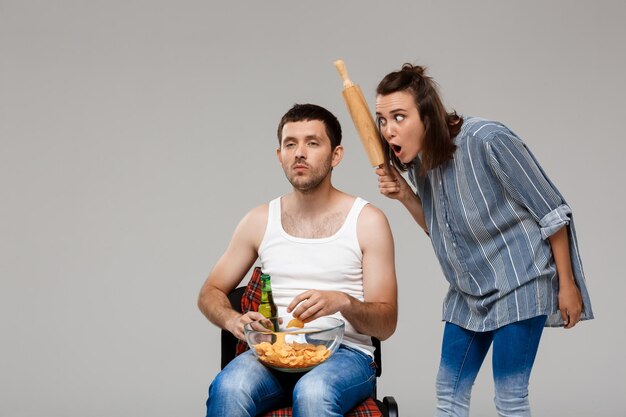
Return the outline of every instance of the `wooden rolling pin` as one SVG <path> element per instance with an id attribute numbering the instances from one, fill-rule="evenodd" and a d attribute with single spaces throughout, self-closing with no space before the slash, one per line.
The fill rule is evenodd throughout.
<path id="1" fill-rule="evenodd" d="M 373 167 L 378 167 L 384 164 L 384 152 L 379 138 L 379 134 L 373 118 L 366 101 L 359 86 L 353 83 L 349 78 L 343 60 L 336 60 L 334 64 L 343 81 L 343 89 L 342 94 L 354 124 L 370 162 Z"/>

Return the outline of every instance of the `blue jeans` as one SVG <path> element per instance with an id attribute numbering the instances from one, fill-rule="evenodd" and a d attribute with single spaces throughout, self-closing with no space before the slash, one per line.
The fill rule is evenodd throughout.
<path id="1" fill-rule="evenodd" d="M 530 375 L 545 322 L 546 315 L 533 318 L 509 324 L 495 330 L 486 332 L 476 332 L 467 330 L 447 322 L 444 331 L 441 359 L 437 380 L 437 417 L 449 416 L 462 417 L 468 416 L 472 386 L 489 348 L 493 344 L 492 362 L 495 391 L 495 404 L 499 417 L 527 417 L 531 416 L 528 398 L 528 388 Z"/>
<path id="2" fill-rule="evenodd" d="M 207 417 L 249 417 L 292 404 L 294 417 L 342 416 L 372 394 L 376 384 L 376 366 L 372 358 L 366 354 L 341 344 L 337 351 L 326 361 L 306 373 L 285 373 L 269 369 L 259 362 L 251 351 L 241 354 L 227 365 L 217 376 L 209 388 L 209 397 L 207 401 Z"/>

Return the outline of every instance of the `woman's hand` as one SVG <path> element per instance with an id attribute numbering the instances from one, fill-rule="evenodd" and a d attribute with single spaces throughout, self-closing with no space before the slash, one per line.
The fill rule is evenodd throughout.
<path id="1" fill-rule="evenodd" d="M 389 198 L 399 200 L 407 209 L 414 219 L 427 235 L 429 233 L 426 223 L 421 202 L 408 183 L 395 167 L 389 165 L 389 172 L 382 168 L 377 168 L 376 173 L 379 177 L 379 192 Z"/>
<path id="2" fill-rule="evenodd" d="M 548 238 L 550 243 L 553 256 L 556 266 L 558 277 L 559 286 L 558 295 L 558 306 L 566 329 L 574 327 L 579 320 L 582 312 L 583 306 L 582 298 L 579 289 L 576 284 L 573 274 L 570 254 L 569 239 L 566 225 Z"/>
<path id="3" fill-rule="evenodd" d="M 560 286 L 558 294 L 558 303 L 562 318 L 565 324 L 565 330 L 574 327 L 580 319 L 583 306 L 582 298 L 578 288 L 572 278 L 571 282 L 567 285 Z"/>
<path id="4" fill-rule="evenodd" d="M 389 198 L 404 201 L 410 196 L 414 196 L 412 189 L 404 178 L 395 167 L 389 165 L 389 171 L 386 171 L 382 168 L 377 168 L 375 173 L 379 176 L 378 181 L 379 192 Z"/>

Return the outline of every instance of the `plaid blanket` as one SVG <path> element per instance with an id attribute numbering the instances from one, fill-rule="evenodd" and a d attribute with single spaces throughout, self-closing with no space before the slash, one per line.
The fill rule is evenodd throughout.
<path id="1" fill-rule="evenodd" d="M 261 282 L 260 277 L 262 273 L 260 267 L 255 267 L 252 274 L 251 278 L 241 299 L 241 310 L 244 314 L 249 311 L 258 311 L 261 297 Z M 370 397 L 347 413 L 344 417 L 382 417 L 382 414 L 374 399 Z M 266 413 L 261 417 L 292 417 L 292 407 L 286 407 L 270 412 Z M 236 354 L 238 355 L 246 351 L 249 348 L 246 342 L 239 340 L 236 347 Z"/>
<path id="2" fill-rule="evenodd" d="M 348 412 L 344 417 L 382 417 L 382 414 L 379 409 L 374 399 L 370 397 L 360 404 Z M 274 411 L 263 414 L 262 417 L 292 417 L 292 407 L 286 407 Z"/>
<path id="3" fill-rule="evenodd" d="M 244 314 L 250 311 L 258 311 L 261 299 L 261 282 L 260 278 L 262 274 L 260 267 L 255 267 L 250 280 L 241 299 L 241 310 Z M 238 340 L 236 348 L 236 356 L 248 350 L 248 344 L 242 340 Z"/>

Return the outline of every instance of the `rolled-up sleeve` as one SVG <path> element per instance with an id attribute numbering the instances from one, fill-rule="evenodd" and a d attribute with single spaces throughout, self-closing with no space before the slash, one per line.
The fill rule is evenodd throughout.
<path id="1" fill-rule="evenodd" d="M 572 212 L 566 205 L 558 191 L 548 178 L 530 151 L 518 137 L 507 131 L 500 131 L 485 143 L 490 165 L 494 173 L 509 195 L 519 204 L 527 209 L 541 227 L 544 239 L 548 237 L 569 221 L 568 215 Z"/>
<path id="2" fill-rule="evenodd" d="M 564 226 L 569 225 L 570 221 L 570 215 L 572 212 L 569 206 L 565 204 L 563 204 L 558 207 L 543 217 L 539 222 L 541 233 L 541 235 L 544 240 L 547 239 L 554 234 Z"/>

